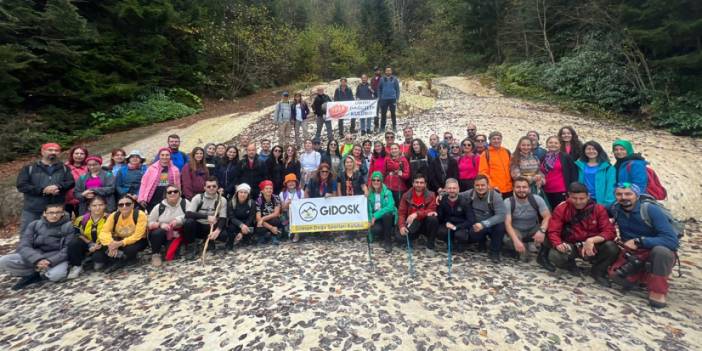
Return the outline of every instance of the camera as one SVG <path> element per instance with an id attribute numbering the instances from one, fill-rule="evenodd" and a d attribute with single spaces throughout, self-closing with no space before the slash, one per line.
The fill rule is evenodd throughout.
<path id="1" fill-rule="evenodd" d="M 629 276 L 639 272 L 645 265 L 645 261 L 640 260 L 637 256 L 629 252 L 625 252 L 624 257 L 626 261 L 623 265 L 616 269 L 615 272 L 620 278 L 625 278 Z"/>

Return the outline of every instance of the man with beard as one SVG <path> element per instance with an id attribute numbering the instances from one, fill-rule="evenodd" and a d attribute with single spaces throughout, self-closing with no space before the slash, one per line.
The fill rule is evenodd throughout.
<path id="1" fill-rule="evenodd" d="M 626 253 L 619 258 L 612 268 L 610 276 L 627 288 L 638 282 L 645 282 L 649 291 L 649 305 L 656 308 L 666 307 L 666 297 L 668 290 L 668 278 L 672 271 L 676 258 L 676 252 L 679 246 L 679 239 L 678 232 L 672 223 L 670 215 L 654 200 L 650 196 L 644 195 L 639 187 L 632 183 L 619 183 L 615 191 L 617 203 L 612 209 L 624 248 Z M 626 258 L 627 253 L 636 260 Z"/>
<path id="2" fill-rule="evenodd" d="M 179 147 L 181 143 L 180 137 L 176 134 L 168 135 L 167 141 L 168 145 L 171 155 L 171 162 L 177 167 L 179 171 L 189 162 L 189 158 L 187 154 L 179 150 Z M 154 160 L 157 161 L 159 158 L 157 154 Z"/>
<path id="3" fill-rule="evenodd" d="M 462 200 L 468 202 L 472 206 L 476 221 L 471 228 L 469 242 L 478 242 L 481 250 L 486 248 L 487 237 L 490 237 L 490 247 L 488 255 L 489 259 L 494 263 L 499 263 L 505 231 L 504 221 L 505 215 L 505 209 L 503 200 L 498 191 L 491 188 L 488 178 L 484 175 L 478 175 L 475 179 L 474 188 L 466 191 L 459 194 Z"/>
<path id="4" fill-rule="evenodd" d="M 466 128 L 467 136 L 468 139 L 475 143 L 475 139 L 477 135 L 477 128 L 475 124 L 471 122 L 469 122 Z"/>
<path id="5" fill-rule="evenodd" d="M 505 227 L 507 235 L 504 242 L 508 247 L 513 248 L 518 255 L 524 260 L 528 260 L 529 254 L 538 250 L 537 262 L 546 268 L 551 267 L 550 263 L 545 255 L 548 252 L 543 244 L 545 239 L 549 220 L 551 216 L 550 212 L 543 198 L 530 192 L 529 181 L 523 177 L 516 177 L 513 182 L 514 190 L 513 192 L 514 196 L 504 200 L 505 208 Z"/>
<path id="6" fill-rule="evenodd" d="M 588 261 L 592 264 L 591 275 L 599 285 L 610 286 L 607 276 L 608 267 L 618 258 L 619 250 L 614 241 L 616 234 L 615 227 L 609 219 L 607 209 L 591 200 L 587 187 L 581 183 L 575 182 L 569 185 L 567 200 L 556 206 L 548 225 L 548 237 L 550 245 L 556 249 L 549 252 L 549 259 L 555 266 L 568 270 L 572 273 L 579 276 L 580 272 L 574 259 L 579 258 Z"/>
<path id="7" fill-rule="evenodd" d="M 471 228 L 475 222 L 475 216 L 470 203 L 459 198 L 459 182 L 454 178 L 448 178 L 445 183 L 445 195 L 440 198 L 438 209 L 439 223 L 444 224 L 439 226 L 438 233 L 438 237 L 448 242 L 448 230 L 452 231 L 452 243 L 458 253 L 464 250 L 464 244 L 470 241 L 470 236 Z"/>
<path id="8" fill-rule="evenodd" d="M 25 230 L 30 223 L 41 218 L 46 206 L 50 204 L 65 204 L 65 194 L 74 187 L 74 179 L 67 167 L 61 163 L 58 159 L 61 149 L 59 145 L 55 143 L 47 143 L 41 146 L 41 159 L 29 165 L 24 166 L 21 170 L 17 178 L 16 186 L 18 191 L 24 195 L 24 203 L 21 218 L 20 233 L 24 233 Z"/>

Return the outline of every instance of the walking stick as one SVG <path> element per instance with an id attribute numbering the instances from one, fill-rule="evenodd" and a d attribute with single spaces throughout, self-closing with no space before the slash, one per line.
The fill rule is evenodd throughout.
<path id="1" fill-rule="evenodd" d="M 448 270 L 448 280 L 451 280 L 452 259 L 452 243 L 451 234 L 452 230 L 450 228 L 448 231 L 448 256 L 447 260 Z"/>
<path id="2" fill-rule="evenodd" d="M 372 257 L 372 249 L 371 245 L 372 237 L 372 233 L 371 228 L 369 228 L 367 236 L 368 255 L 369 257 L 370 270 L 373 271 L 374 269 L 374 267 Z"/>
<path id="3" fill-rule="evenodd" d="M 414 278 L 415 274 L 412 257 L 410 240 L 409 237 L 409 232 L 405 235 L 407 243 L 407 250 L 408 260 L 409 270 L 410 276 Z"/>
<path id="4" fill-rule="evenodd" d="M 214 225 L 216 224 L 210 224 L 210 229 L 203 248 L 202 257 L 202 263 L 204 266 L 206 259 L 206 254 L 211 235 L 214 230 Z M 221 198 L 215 209 L 214 215 L 217 219 L 219 213 L 220 207 L 223 202 Z M 217 196 L 221 196 L 218 192 Z M 226 202 L 226 197 L 225 200 Z"/>

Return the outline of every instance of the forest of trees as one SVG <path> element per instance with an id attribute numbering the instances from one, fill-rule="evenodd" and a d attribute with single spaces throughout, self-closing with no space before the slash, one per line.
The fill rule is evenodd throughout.
<path id="1" fill-rule="evenodd" d="M 494 77 L 500 90 L 528 97 L 555 96 L 583 106 L 620 113 L 684 135 L 702 135 L 702 1 L 694 0 L 313 0 L 117 0 L 86 1 L 58 0 L 5 0 L 0 3 L 0 139 L 0 161 L 35 151 L 37 143 L 51 138 L 66 143 L 111 131 L 188 115 L 202 108 L 201 97 L 229 98 L 296 81 L 315 81 L 368 72 L 373 65 L 393 65 L 400 75 L 438 75 L 482 71 Z"/>

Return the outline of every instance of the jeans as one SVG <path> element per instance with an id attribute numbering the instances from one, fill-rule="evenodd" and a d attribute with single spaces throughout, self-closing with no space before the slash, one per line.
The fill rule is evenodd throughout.
<path id="1" fill-rule="evenodd" d="M 396 99 L 384 99 L 379 101 L 380 105 L 381 113 L 381 124 L 380 128 L 381 130 L 385 129 L 386 125 L 386 117 L 388 109 L 390 109 L 393 130 L 396 130 Z"/>
<path id="2" fill-rule="evenodd" d="M 391 245 L 392 241 L 392 237 L 394 225 L 394 215 L 391 213 L 387 213 L 380 218 L 375 220 L 375 222 L 371 228 L 371 232 L 374 238 L 378 238 L 383 237 L 385 245 Z"/>
<path id="3" fill-rule="evenodd" d="M 327 139 L 329 140 L 333 140 L 333 133 L 332 128 L 331 121 L 325 120 L 323 116 L 316 116 L 316 127 L 317 127 L 315 135 L 315 139 L 320 139 L 321 137 L 322 127 L 326 126 L 327 135 Z"/>
<path id="4" fill-rule="evenodd" d="M 363 131 L 367 132 L 371 132 L 373 119 L 374 118 L 370 117 L 368 118 L 361 118 L 360 121 L 360 130 Z"/>
<path id="5" fill-rule="evenodd" d="M 1 257 L 0 258 L 0 271 L 4 271 L 12 275 L 22 277 L 31 275 L 35 273 L 35 268 L 32 264 L 27 264 L 18 253 L 12 253 Z M 48 268 L 43 274 L 47 279 L 53 282 L 57 282 L 65 278 L 68 273 L 68 262 L 65 261 Z"/>
<path id="6" fill-rule="evenodd" d="M 468 233 L 468 243 L 472 242 L 485 243 L 488 237 L 490 237 L 490 252 L 499 254 L 501 252 L 503 244 L 503 240 L 505 233 L 505 227 L 504 223 L 499 223 L 489 228 L 484 228 L 478 232 L 472 232 L 472 231 Z"/>

